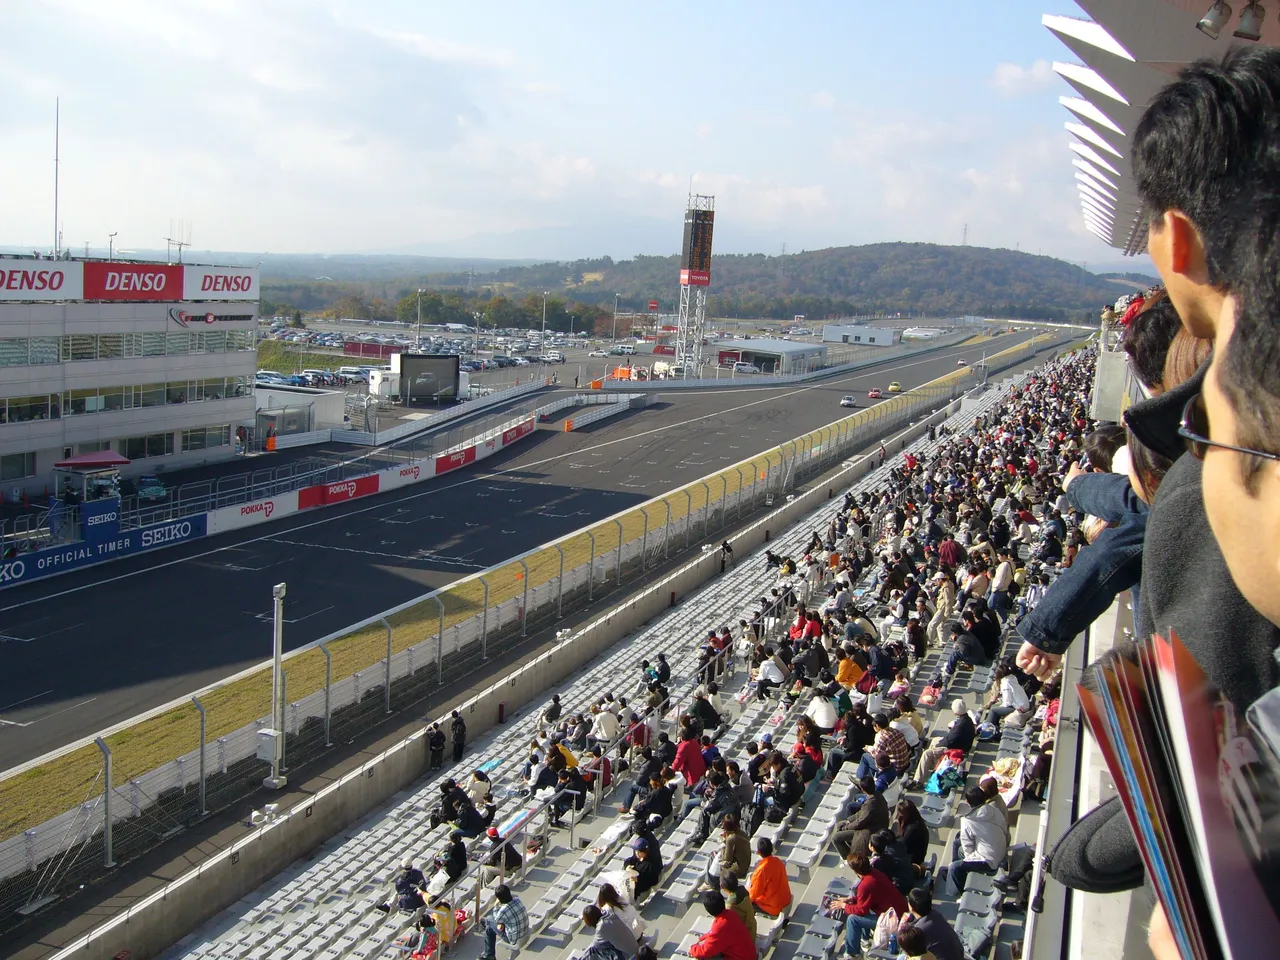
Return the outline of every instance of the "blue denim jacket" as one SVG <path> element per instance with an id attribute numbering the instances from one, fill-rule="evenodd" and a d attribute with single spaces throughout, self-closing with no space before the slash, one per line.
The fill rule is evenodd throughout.
<path id="1" fill-rule="evenodd" d="M 1018 624 L 1017 630 L 1022 639 L 1047 653 L 1062 654 L 1078 634 L 1101 615 L 1123 590 L 1137 587 L 1141 577 L 1143 545 L 1147 520 L 1147 505 L 1137 497 L 1125 477 L 1115 474 L 1086 474 L 1074 480 L 1067 491 L 1068 500 L 1078 509 L 1119 525 L 1105 529 L 1092 544 L 1080 550 L 1073 562 L 1050 587 L 1034 610 Z"/>

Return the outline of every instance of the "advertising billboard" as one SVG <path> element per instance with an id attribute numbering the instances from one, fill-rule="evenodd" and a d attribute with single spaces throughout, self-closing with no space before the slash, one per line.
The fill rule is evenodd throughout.
<path id="1" fill-rule="evenodd" d="M 84 263 L 84 300 L 141 301 L 177 301 L 183 298 L 183 266 L 148 263 L 90 262 Z"/>
<path id="2" fill-rule="evenodd" d="M 714 211 L 690 209 L 686 212 L 680 274 L 680 284 L 690 286 L 707 286 L 710 282 L 711 259 L 714 218 Z"/>
<path id="3" fill-rule="evenodd" d="M 454 400 L 458 398 L 460 358 L 456 355 L 442 355 L 420 354 L 402 352 L 399 359 L 401 396 L 407 402 L 433 402 L 437 400 Z"/>

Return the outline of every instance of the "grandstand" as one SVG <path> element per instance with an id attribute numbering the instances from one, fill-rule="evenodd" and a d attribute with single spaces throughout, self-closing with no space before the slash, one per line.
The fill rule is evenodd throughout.
<path id="1" fill-rule="evenodd" d="M 256 960 L 285 956 L 340 960 L 407 956 L 394 942 L 406 930 L 408 917 L 379 910 L 405 857 L 426 868 L 447 843 L 451 825 L 431 823 L 443 779 L 481 769 L 491 778 L 502 837 L 524 855 L 523 865 L 505 880 L 529 911 L 530 934 L 514 951 L 498 943 L 501 951 L 560 957 L 584 951 L 590 940 L 579 919 L 583 905 L 594 902 L 598 888 L 630 852 L 631 822 L 615 808 L 625 776 L 616 774 L 608 790 L 597 776 L 582 812 L 570 808 L 561 827 L 552 826 L 547 810 L 556 800 L 527 797 L 521 773 L 530 743 L 539 735 L 544 702 L 557 692 L 568 711 L 585 708 L 607 694 L 625 697 L 639 708 L 643 691 L 636 664 L 662 651 L 672 667 L 669 707 L 643 723 L 673 733 L 703 674 L 700 646 L 709 629 L 749 619 L 759 599 L 778 583 L 777 572 L 766 565 L 762 550 L 737 557 L 730 573 L 711 582 L 600 656 L 573 679 L 508 718 L 506 724 L 470 745 L 464 760 L 418 781 L 382 809 L 344 831 L 163 953 L 166 960 L 208 958 Z M 825 893 L 848 893 L 852 876 L 831 845 L 831 834 L 855 797 L 854 762 L 848 762 L 834 779 L 815 778 L 780 823 L 765 822 L 752 840 L 768 835 L 787 866 L 794 900 L 784 916 L 771 923 L 762 915 L 756 931 L 760 957 L 823 959 L 843 953 L 843 924 L 825 918 L 819 909 Z M 696 845 L 697 815 L 666 820 L 656 831 L 664 865 L 658 887 L 637 903 L 659 955 L 682 957 L 711 920 L 696 901 L 708 863 L 718 850 L 719 835 Z M 946 903 L 939 884 L 934 900 L 965 939 L 970 957 L 1008 956 L 1009 944 L 1024 937 L 1023 914 L 1002 912 L 1003 895 L 989 877 L 973 874 L 962 896 Z M 727 696 L 715 742 L 724 757 L 739 758 L 746 743 L 772 733 L 776 747 L 789 751 L 811 695 L 807 690 L 794 702 Z M 1000 759 L 1013 768 L 1001 791 L 1011 806 L 1011 843 L 1035 843 L 1042 827 L 1039 804 L 1019 798 L 1031 735 L 1010 729 L 999 739 L 977 744 L 966 760 L 971 782 Z M 951 860 L 959 796 L 939 797 L 905 789 L 900 778 L 885 791 L 890 808 L 901 794 L 915 799 L 930 826 L 929 872 Z M 474 858 L 445 894 L 455 909 L 466 910 L 469 931 L 492 909 L 496 878 L 487 886 L 478 856 L 489 856 L 484 837 L 466 842 Z M 995 415 L 1026 374 L 966 402 L 936 439 L 914 442 L 910 451 L 925 463 L 948 434 L 963 433 L 978 419 Z M 946 727 L 952 697 L 963 696 L 975 710 L 992 679 L 989 670 L 959 671 L 935 706 L 918 706 L 930 727 Z M 811 531 L 824 529 L 842 507 L 838 498 L 767 543 L 776 554 L 802 556 Z M 713 664 L 722 691 L 746 690 L 747 665 L 732 655 Z M 916 699 L 939 665 L 941 650 L 932 648 L 912 666 L 911 695 Z M 854 494 L 883 491 L 896 462 L 889 460 L 854 486 Z M 483 953 L 483 937 L 472 934 L 458 938 L 448 952 L 467 960 Z M 764 619 L 771 637 L 786 631 L 786 616 Z M 624 731 L 605 753 L 615 758 L 625 750 Z M 871 571 L 853 593 L 870 599 Z M 1011 633 L 1001 639 L 1012 653 Z"/>

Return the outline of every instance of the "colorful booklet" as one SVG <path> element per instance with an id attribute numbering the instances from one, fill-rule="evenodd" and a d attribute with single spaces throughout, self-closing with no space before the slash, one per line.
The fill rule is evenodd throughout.
<path id="1" fill-rule="evenodd" d="M 1280 954 L 1280 690 L 1273 690 L 1250 706 L 1245 718 L 1217 693 L 1174 632 L 1167 640 L 1159 636 L 1119 648 L 1090 668 L 1091 682 L 1079 687 L 1082 710 L 1106 760 L 1135 835 L 1146 869 L 1184 960 L 1246 960 Z"/>

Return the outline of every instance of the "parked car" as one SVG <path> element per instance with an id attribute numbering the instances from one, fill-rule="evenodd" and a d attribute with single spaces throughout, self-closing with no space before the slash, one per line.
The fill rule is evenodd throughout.
<path id="1" fill-rule="evenodd" d="M 881 399 L 883 395 L 881 390 L 878 388 L 870 388 L 867 395 L 869 399 Z"/>
<path id="2" fill-rule="evenodd" d="M 851 395 L 846 395 L 841 399 L 840 404 L 841 407 L 856 407 L 856 398 Z"/>
<path id="3" fill-rule="evenodd" d="M 735 375 L 740 374 L 758 374 L 761 372 L 759 368 L 750 363 L 740 361 L 733 364 L 732 371 Z"/>
<path id="4" fill-rule="evenodd" d="M 901 392 L 902 388 L 901 382 L 894 381 L 889 384 L 888 389 L 889 393 L 894 393 Z"/>
<path id="5" fill-rule="evenodd" d="M 603 349 L 598 348 L 589 352 L 588 356 L 594 358 L 607 357 L 609 356 L 609 352 Z"/>

